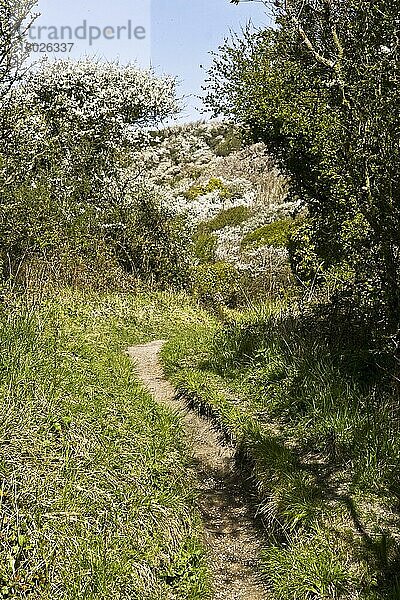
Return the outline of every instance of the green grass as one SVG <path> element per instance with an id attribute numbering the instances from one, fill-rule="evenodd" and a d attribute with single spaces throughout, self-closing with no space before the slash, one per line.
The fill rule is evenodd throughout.
<path id="1" fill-rule="evenodd" d="M 357 364 L 356 355 L 347 355 L 342 346 L 328 348 L 313 332 L 320 326 L 302 319 L 282 305 L 270 304 L 240 312 L 227 312 L 223 321 L 218 323 L 211 319 L 188 332 L 177 332 L 164 348 L 162 354 L 165 367 L 182 396 L 217 420 L 228 438 L 235 441 L 239 458 L 245 457 L 259 494 L 259 507 L 270 541 L 263 554 L 264 569 L 276 600 L 305 600 L 342 598 L 372 600 L 400 597 L 400 549 L 397 533 L 400 523 L 397 507 L 400 490 L 397 467 L 400 457 L 399 417 L 396 397 L 387 389 L 379 389 L 373 378 L 365 379 Z"/>
<path id="2" fill-rule="evenodd" d="M 78 294 L 61 294 L 59 298 L 36 307 L 17 305 L 4 309 L 0 319 L 0 492 L 0 598 L 115 600 L 198 599 L 208 597 L 207 575 L 200 540 L 201 527 L 194 506 L 193 486 L 188 473 L 188 463 L 181 423 L 174 413 L 157 405 L 136 379 L 132 365 L 124 350 L 129 345 L 171 335 L 173 331 L 203 320 L 198 310 L 189 306 L 184 296 L 159 295 L 134 297 L 119 295 L 85 297 Z"/>
<path id="3" fill-rule="evenodd" d="M 15 302 L 0 314 L 0 522 L 0 599 L 89 599 L 198 600 L 209 597 L 207 567 L 200 541 L 201 524 L 194 507 L 195 494 L 180 420 L 174 413 L 157 405 L 137 380 L 125 347 L 157 338 L 169 339 L 161 354 L 165 368 L 180 394 L 213 418 L 236 447 L 238 456 L 250 471 L 259 496 L 259 512 L 266 529 L 266 542 L 262 555 L 263 567 L 271 588 L 271 600 L 397 599 L 400 591 L 397 499 L 399 492 L 397 465 L 400 457 L 397 405 L 388 390 L 378 389 L 372 377 L 365 381 L 358 374 L 355 356 L 350 363 L 315 337 L 312 327 L 282 304 L 269 304 L 242 311 L 220 310 L 218 318 L 200 309 L 183 294 L 89 295 L 66 293 L 35 307 Z"/>
<path id="4" fill-rule="evenodd" d="M 276 598 L 280 600 L 313 600 L 317 598 L 329 600 L 343 596 L 349 598 L 355 593 L 356 584 L 349 568 L 333 549 L 324 532 L 322 535 L 309 537 L 302 535 L 294 538 L 288 546 L 284 547 L 273 545 L 263 552 L 264 568 L 271 579 Z"/>

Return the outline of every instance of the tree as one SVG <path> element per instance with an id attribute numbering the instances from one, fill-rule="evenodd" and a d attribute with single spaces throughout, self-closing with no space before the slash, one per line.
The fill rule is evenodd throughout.
<path id="1" fill-rule="evenodd" d="M 226 42 L 215 57 L 208 88 L 208 103 L 216 113 L 230 115 L 250 128 L 253 136 L 266 142 L 292 181 L 292 193 L 301 198 L 308 211 L 308 217 L 292 240 L 292 262 L 297 275 L 304 280 L 336 281 L 335 298 L 352 319 L 364 322 L 373 332 L 376 340 L 394 343 L 397 351 L 400 340 L 400 271 L 399 126 L 399 0 L 290 0 L 273 2 L 277 27 L 261 31 L 246 31 L 244 38 Z"/>
<path id="2" fill-rule="evenodd" d="M 23 74 L 23 65 L 29 53 L 25 45 L 26 35 L 29 29 L 36 17 L 31 12 L 37 4 L 37 0 L 0 0 L 0 97 L 2 102 L 15 82 L 20 80 Z"/>
<path id="3" fill-rule="evenodd" d="M 47 148 L 51 150 L 47 157 L 51 160 L 52 153 L 63 167 L 64 187 L 79 205 L 80 200 L 100 206 L 112 201 L 113 186 L 120 202 L 122 191 L 117 184 L 119 171 L 123 168 L 125 156 L 132 150 L 138 150 L 148 139 L 147 129 L 174 115 L 177 110 L 174 77 L 156 77 L 151 71 L 139 69 L 134 65 L 123 66 L 116 63 L 104 63 L 86 59 L 81 61 L 63 60 L 46 63 L 30 73 L 16 95 L 16 103 L 26 105 L 30 114 L 41 120 L 45 129 Z"/>
<path id="4" fill-rule="evenodd" d="M 176 112 L 175 79 L 167 77 L 156 77 L 153 72 L 139 69 L 133 65 L 122 66 L 116 63 L 102 63 L 87 59 L 80 61 L 65 61 L 47 62 L 29 72 L 21 83 L 10 91 L 13 118 L 6 119 L 7 145 L 0 153 L 0 189 L 2 193 L 0 213 L 0 248 L 6 277 L 18 270 L 20 264 L 31 256 L 46 253 L 60 254 L 60 248 L 69 244 L 82 253 L 99 243 L 112 251 L 125 235 L 128 224 L 124 219 L 130 211 L 134 210 L 137 197 L 130 188 L 124 175 L 130 152 L 143 147 L 149 135 L 148 128 L 156 125 Z"/>
<path id="5" fill-rule="evenodd" d="M 25 66 L 29 53 L 26 43 L 27 32 L 37 16 L 31 12 L 37 4 L 37 0 L 0 0 L 0 137 L 3 149 L 9 142 L 9 131 L 6 123 L 19 117 L 14 114 L 10 116 L 10 110 L 16 110 L 10 107 L 10 93 L 13 88 L 24 76 L 27 70 Z"/>

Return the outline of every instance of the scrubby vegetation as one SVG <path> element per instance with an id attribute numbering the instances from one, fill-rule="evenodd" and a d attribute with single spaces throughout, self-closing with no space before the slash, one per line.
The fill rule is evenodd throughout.
<path id="1" fill-rule="evenodd" d="M 343 314 L 343 320 L 359 321 L 371 334 L 370 345 L 378 351 L 396 352 L 399 327 L 398 199 L 399 195 L 398 154 L 399 51 L 397 19 L 399 4 L 382 0 L 310 1 L 292 0 L 288 2 L 264 2 L 274 6 L 277 27 L 256 31 L 250 28 L 240 37 L 227 41 L 216 55 L 208 89 L 208 104 L 216 114 L 228 116 L 250 129 L 254 140 L 264 142 L 290 180 L 290 197 L 300 200 L 308 215 L 292 241 L 291 264 L 296 274 L 304 284 L 323 286 L 327 279 L 334 284 L 334 294 L 329 298 Z"/>
<path id="2" fill-rule="evenodd" d="M 285 247 L 288 243 L 291 220 L 286 219 L 272 222 L 246 234 L 242 240 L 242 246 L 264 246 L 266 245 L 276 247 Z"/>
<path id="3" fill-rule="evenodd" d="M 238 465 L 253 486 L 263 527 L 262 572 L 273 600 L 393 600 L 400 597 L 399 434 L 399 160 L 398 127 L 399 85 L 398 2 L 356 0 L 265 2 L 274 12 L 276 26 L 261 30 L 249 28 L 220 47 L 209 75 L 206 104 L 226 120 L 162 127 L 179 111 L 174 79 L 137 68 L 88 60 L 47 62 L 27 68 L 24 41 L 35 0 L 5 1 L 1 4 L 0 75 L 0 410 L 0 598 L 191 600 L 210 597 L 211 584 L 196 501 L 196 489 L 179 414 L 157 405 L 137 379 L 124 351 L 128 345 L 166 338 L 162 354 L 165 372 L 191 407 L 209 416 L 236 450 Z"/>

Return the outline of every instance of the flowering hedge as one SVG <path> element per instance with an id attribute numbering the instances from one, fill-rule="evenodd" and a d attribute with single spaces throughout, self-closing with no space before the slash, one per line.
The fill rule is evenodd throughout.
<path id="1" fill-rule="evenodd" d="M 113 255 L 127 237 L 126 232 L 128 212 L 144 204 L 137 200 L 138 191 L 127 185 L 125 175 L 127 156 L 148 144 L 149 128 L 157 126 L 162 120 L 175 114 L 178 108 L 175 96 L 175 80 L 169 77 L 156 77 L 152 71 L 139 69 L 133 65 L 122 66 L 116 63 L 102 63 L 86 59 L 81 61 L 64 60 L 43 63 L 29 73 L 22 82 L 11 91 L 9 109 L 2 112 L 4 145 L 0 153 L 0 188 L 4 194 L 0 210 L 0 256 L 5 276 L 15 275 L 20 269 L 22 263 L 34 255 L 60 255 L 68 245 L 80 254 L 93 254 L 93 247 L 108 247 Z"/>

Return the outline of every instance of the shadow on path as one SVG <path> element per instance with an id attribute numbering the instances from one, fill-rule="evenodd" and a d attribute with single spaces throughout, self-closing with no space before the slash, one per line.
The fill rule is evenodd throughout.
<path id="1" fill-rule="evenodd" d="M 259 574 L 260 568 L 259 557 L 261 546 L 260 539 L 251 509 L 246 498 L 246 484 L 235 469 L 234 449 L 226 445 L 221 445 L 219 436 L 208 419 L 201 417 L 194 411 L 188 410 L 183 400 L 176 399 L 174 389 L 165 378 L 158 358 L 158 354 L 164 342 L 160 340 L 147 344 L 129 348 L 128 353 L 135 363 L 138 375 L 157 401 L 179 412 L 182 418 L 189 443 L 192 447 L 193 465 L 198 483 L 198 506 L 203 519 L 210 570 L 213 576 L 214 600 L 264 600 L 269 596 Z"/>

